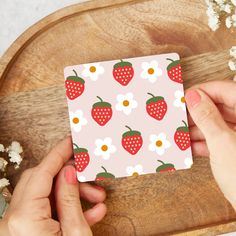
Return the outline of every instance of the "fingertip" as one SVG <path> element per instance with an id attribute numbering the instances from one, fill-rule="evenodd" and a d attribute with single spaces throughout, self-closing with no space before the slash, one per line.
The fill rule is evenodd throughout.
<path id="1" fill-rule="evenodd" d="M 90 226 L 91 226 L 97 223 L 102 220 L 105 216 L 107 212 L 107 208 L 105 204 L 103 203 L 99 203 L 94 206 L 94 207 L 90 209 L 85 212 L 84 213 L 85 218 Z"/>
<path id="2" fill-rule="evenodd" d="M 106 194 L 105 190 L 101 187 L 99 186 L 93 185 L 86 183 L 80 183 L 80 196 L 86 200 L 87 200 L 92 203 L 96 203 L 103 202 L 106 198 Z"/>

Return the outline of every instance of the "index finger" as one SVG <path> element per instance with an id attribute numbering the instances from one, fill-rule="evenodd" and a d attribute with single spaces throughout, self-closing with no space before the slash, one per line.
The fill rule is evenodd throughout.
<path id="1" fill-rule="evenodd" d="M 67 137 L 67 138 L 57 144 L 42 161 L 36 168 L 36 170 L 32 175 L 25 189 L 25 195 L 26 197 L 31 199 L 48 197 L 51 191 L 52 186 L 53 182 L 53 178 L 56 176 L 63 166 L 71 157 L 73 153 L 71 137 Z"/>
<path id="2" fill-rule="evenodd" d="M 209 95 L 208 96 L 214 101 L 214 103 L 226 104 L 225 105 L 236 110 L 236 83 L 233 81 L 210 81 L 212 82 L 208 82 L 196 85 L 197 86 L 192 86 L 195 88 L 199 88 Z"/>

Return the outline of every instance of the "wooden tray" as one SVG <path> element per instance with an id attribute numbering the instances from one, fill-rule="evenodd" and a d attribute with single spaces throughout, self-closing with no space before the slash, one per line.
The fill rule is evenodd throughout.
<path id="1" fill-rule="evenodd" d="M 10 176 L 15 185 L 22 170 L 38 163 L 52 146 L 61 138 L 69 132 L 68 117 L 63 85 L 63 68 L 68 65 L 113 59 L 147 55 L 175 51 L 185 58 L 182 60 L 185 88 L 202 81 L 217 79 L 231 79 L 233 74 L 227 69 L 228 52 L 224 50 L 234 44 L 235 32 L 229 33 L 222 29 L 215 33 L 211 32 L 207 25 L 205 0 L 164 0 L 138 1 L 120 0 L 116 1 L 108 0 L 98 0 L 66 8 L 47 17 L 28 30 L 14 43 L 0 60 L 0 96 L 6 96 L 0 98 L 0 142 L 7 144 L 8 139 L 17 139 L 23 144 L 26 158 L 19 173 Z M 189 170 L 159 175 L 149 175 L 119 179 L 106 186 L 108 194 L 107 204 L 109 209 L 108 214 L 104 220 L 93 228 L 94 235 L 155 235 L 172 234 L 195 235 L 214 235 L 225 232 L 236 230 L 236 214 L 217 187 L 212 176 L 207 158 L 195 158 L 193 168 Z"/>

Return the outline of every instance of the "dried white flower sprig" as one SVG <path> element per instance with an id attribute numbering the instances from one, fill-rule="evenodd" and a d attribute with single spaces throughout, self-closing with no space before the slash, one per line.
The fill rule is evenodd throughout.
<path id="1" fill-rule="evenodd" d="M 236 0 L 206 0 L 207 5 L 208 7 L 206 12 L 208 17 L 208 24 L 210 28 L 214 31 L 216 31 L 220 26 L 222 21 L 225 21 L 225 24 L 227 28 L 236 27 Z"/>
<path id="2" fill-rule="evenodd" d="M 206 11 L 208 18 L 208 24 L 210 28 L 214 31 L 216 31 L 220 26 L 222 21 L 223 22 L 224 20 L 226 28 L 236 27 L 236 0 L 206 0 L 207 7 L 207 11 Z M 230 69 L 231 70 L 236 72 L 236 64 L 233 60 L 229 60 L 228 65 Z M 235 60 L 236 58 L 236 46 L 233 46 L 230 50 L 230 54 Z M 236 81 L 236 74 L 232 80 Z"/>
<path id="3" fill-rule="evenodd" d="M 6 171 L 8 164 L 9 166 L 12 162 L 14 165 L 15 169 L 19 168 L 20 165 L 22 161 L 22 157 L 21 155 L 23 151 L 22 147 L 19 142 L 15 141 L 13 141 L 10 146 L 9 146 L 5 148 L 1 143 L 0 146 L 0 153 L 4 154 L 8 154 L 6 158 L 2 157 L 0 157 L 0 193 L 1 191 L 1 190 L 10 184 L 8 179 L 4 177 L 8 176 L 7 175 Z"/>

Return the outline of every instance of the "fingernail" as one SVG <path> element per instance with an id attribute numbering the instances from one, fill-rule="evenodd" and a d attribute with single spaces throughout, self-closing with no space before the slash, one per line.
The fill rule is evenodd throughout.
<path id="1" fill-rule="evenodd" d="M 77 183 L 76 172 L 75 168 L 71 165 L 69 165 L 65 167 L 64 174 L 66 181 L 68 184 L 75 184 Z"/>
<path id="2" fill-rule="evenodd" d="M 190 90 L 188 91 L 187 91 L 185 95 L 185 99 L 187 104 L 190 108 L 193 108 L 200 103 L 201 99 L 201 97 L 197 90 Z"/>

